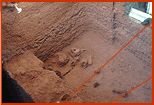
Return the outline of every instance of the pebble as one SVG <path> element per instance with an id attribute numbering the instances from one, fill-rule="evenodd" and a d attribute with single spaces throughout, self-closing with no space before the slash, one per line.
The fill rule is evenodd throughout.
<path id="1" fill-rule="evenodd" d="M 48 70 L 53 70 L 52 66 L 48 66 Z"/>
<path id="2" fill-rule="evenodd" d="M 94 85 L 94 88 L 98 87 L 99 85 L 100 87 L 100 84 L 96 82 Z"/>

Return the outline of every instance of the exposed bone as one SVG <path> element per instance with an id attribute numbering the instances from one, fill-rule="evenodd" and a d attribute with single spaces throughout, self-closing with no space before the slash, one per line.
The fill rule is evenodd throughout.
<path id="1" fill-rule="evenodd" d="M 92 65 L 93 62 L 92 61 L 91 54 L 88 58 L 88 65 Z"/>

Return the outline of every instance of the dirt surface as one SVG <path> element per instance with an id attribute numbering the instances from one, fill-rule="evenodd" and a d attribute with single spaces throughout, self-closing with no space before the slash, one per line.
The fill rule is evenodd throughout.
<path id="1" fill-rule="evenodd" d="M 40 59 L 44 61 L 50 56 L 54 53 L 61 50 L 65 46 L 70 44 L 72 40 L 83 33 L 86 29 L 86 18 L 83 10 L 83 6 L 82 5 L 78 5 L 78 3 L 46 3 L 40 2 L 42 3 L 19 3 L 18 6 L 23 8 L 23 10 L 21 14 L 17 14 L 15 10 L 11 13 L 10 9 L 5 9 L 2 11 L 3 17 L 2 16 L 3 24 L 2 22 L 3 34 L 4 34 L 2 38 L 3 40 L 3 54 L 10 59 L 21 54 L 25 51 L 29 50 L 30 49 L 34 49 L 34 52 L 36 56 Z"/>
<path id="2" fill-rule="evenodd" d="M 56 73 L 47 69 L 43 69 L 44 63 L 35 56 L 32 52 L 28 51 L 21 55 L 17 57 L 19 58 L 16 58 L 5 64 L 5 67 L 9 73 L 9 74 L 12 78 L 17 80 L 19 85 L 21 85 L 32 98 L 35 102 L 40 103 L 55 103 L 60 102 L 61 104 L 64 100 L 64 98 L 63 98 L 66 94 L 70 94 L 73 92 L 68 86 L 63 83 L 62 79 L 57 76 Z M 70 103 L 82 103 L 82 100 L 78 97 L 75 95 L 69 100 L 67 101 Z M 10 66 L 7 66 L 8 65 Z"/>
<path id="3" fill-rule="evenodd" d="M 144 27 L 140 24 L 138 24 L 129 19 L 125 14 L 125 3 L 121 2 L 104 2 L 100 3 L 84 2 L 77 3 L 73 2 L 61 3 L 54 2 L 49 3 L 45 2 L 35 3 L 22 2 L 17 5 L 24 10 L 19 15 L 11 6 L 9 7 L 2 8 L 2 53 L 4 57 L 9 59 L 5 62 L 5 67 L 9 72 L 31 96 L 36 102 L 42 102 L 51 103 L 62 102 L 78 88 L 103 65 Z M 148 27 L 125 48 L 114 58 L 98 73 L 76 93 L 73 98 L 67 101 L 69 103 L 109 103 L 152 76 L 152 25 Z M 116 103 L 152 103 L 152 82 L 151 80 L 132 91 L 125 96 L 116 101 Z M 57 81 L 61 82 L 57 84 L 62 84 L 62 88 L 58 87 L 54 90 L 54 85 Z M 64 92 L 57 93 L 61 88 Z"/>
<path id="4" fill-rule="evenodd" d="M 151 70 L 153 69 L 149 66 L 144 62 L 143 62 L 130 52 L 125 48 L 122 52 L 121 52 L 111 61 L 97 74 L 85 85 L 77 92 L 78 96 L 86 103 L 109 103 L 123 94 L 119 94 L 113 93 L 112 90 L 123 91 L 128 91 L 130 90 L 152 76 Z M 91 55 L 93 60 L 93 64 L 84 69 L 80 64 L 80 62 L 77 64 L 75 66 L 68 74 L 64 76 L 64 80 L 67 85 L 74 91 L 84 83 L 89 77 L 112 57 L 120 48 L 119 46 L 112 46 L 108 44 L 104 41 L 100 35 L 93 33 L 86 33 L 81 39 L 75 42 L 69 46 L 65 48 L 64 48 L 63 52 L 67 53 L 72 47 L 76 47 L 81 48 L 88 50 L 83 53 L 81 58 L 87 58 L 85 57 Z M 129 93 L 127 98 L 123 98 L 119 101 L 118 102 L 122 103 L 145 102 L 150 102 L 151 98 L 150 97 L 147 93 L 151 93 L 151 89 L 152 84 L 149 80 L 150 83 L 143 88 L 138 91 L 135 90 L 130 93 Z M 99 86 L 95 88 L 93 84 L 97 83 L 101 84 Z M 142 94 L 143 96 L 140 95 Z"/>

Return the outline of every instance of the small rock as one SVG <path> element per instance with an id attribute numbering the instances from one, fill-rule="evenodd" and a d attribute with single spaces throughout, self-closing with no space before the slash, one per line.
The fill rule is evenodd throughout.
<path id="1" fill-rule="evenodd" d="M 55 71 L 55 73 L 59 76 L 61 76 L 61 72 L 59 71 Z"/>
<path id="2" fill-rule="evenodd" d="M 84 60 L 81 61 L 81 65 L 83 68 L 87 68 L 88 66 L 88 61 L 84 59 Z"/>
<path id="3" fill-rule="evenodd" d="M 79 62 L 80 61 L 80 57 L 76 57 L 74 58 L 76 62 Z"/>
<path id="4" fill-rule="evenodd" d="M 107 9 L 107 7 L 106 6 L 102 6 L 102 9 Z"/>
<path id="5" fill-rule="evenodd" d="M 90 55 L 88 58 L 87 56 L 87 58 L 82 60 L 81 62 L 81 66 L 84 68 L 86 68 L 91 65 L 92 65 L 92 59 Z"/>
<path id="6" fill-rule="evenodd" d="M 84 50 L 80 50 L 79 48 L 72 47 L 74 48 L 71 48 L 71 52 L 69 53 L 72 57 L 76 57 L 80 55 Z"/>
<path id="7" fill-rule="evenodd" d="M 69 59 L 65 53 L 58 53 L 57 55 L 58 57 L 58 61 L 59 59 L 58 65 L 62 67 L 63 66 L 67 64 L 69 60 Z"/>
<path id="8" fill-rule="evenodd" d="M 126 93 L 124 91 L 116 90 L 112 90 L 113 93 L 121 94 Z"/>
<path id="9" fill-rule="evenodd" d="M 79 50 L 82 52 L 87 51 L 84 49 Z"/>
<path id="10" fill-rule="evenodd" d="M 59 71 L 55 71 L 56 75 L 60 77 L 61 79 L 65 78 L 61 75 L 61 72 Z"/>
<path id="11" fill-rule="evenodd" d="M 77 57 L 73 57 L 75 58 L 71 60 L 71 67 L 75 67 L 76 64 L 78 64 L 76 63 L 80 61 L 80 57 L 79 56 Z"/>
<path id="12" fill-rule="evenodd" d="M 53 70 L 52 66 L 48 66 L 48 70 Z"/>
<path id="13" fill-rule="evenodd" d="M 71 47 L 71 52 L 78 54 L 80 52 L 81 52 L 79 48 L 74 48 L 76 47 L 72 48 Z"/>
<path id="14" fill-rule="evenodd" d="M 100 74 L 100 71 L 97 72 L 97 70 L 94 71 L 94 73 L 96 73 L 96 74 Z M 97 73 L 96 72 L 97 72 Z"/>
<path id="15" fill-rule="evenodd" d="M 99 85 L 100 87 L 100 84 L 96 82 L 94 85 L 94 88 L 98 87 Z"/>
<path id="16" fill-rule="evenodd" d="M 124 95 L 123 98 L 127 98 L 128 96 L 127 90 L 126 92 L 126 90 L 120 91 L 122 90 L 112 90 L 112 92 L 118 94 L 122 94 L 127 93 L 127 94 Z"/>
<path id="17" fill-rule="evenodd" d="M 88 60 L 88 65 L 92 65 L 93 61 L 92 63 L 92 59 L 91 55 L 86 59 L 88 59 L 87 62 Z"/>
<path id="18" fill-rule="evenodd" d="M 123 98 L 127 98 L 128 97 L 128 93 L 124 95 Z"/>
<path id="19" fill-rule="evenodd" d="M 75 67 L 76 62 L 73 60 L 71 60 L 71 67 Z"/>
<path id="20" fill-rule="evenodd" d="M 60 103 L 60 101 L 55 102 L 58 103 Z"/>
<path id="21" fill-rule="evenodd" d="M 64 101 L 70 97 L 70 95 L 66 94 L 61 98 L 61 101 Z"/>

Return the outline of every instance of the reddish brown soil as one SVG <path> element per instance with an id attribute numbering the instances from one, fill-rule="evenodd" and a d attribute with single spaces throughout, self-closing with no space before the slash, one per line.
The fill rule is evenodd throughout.
<path id="1" fill-rule="evenodd" d="M 124 15 L 125 5 L 121 2 L 111 3 L 113 2 L 93 3 L 74 3 L 76 2 L 60 3 L 55 2 L 53 3 L 25 3 L 18 3 L 18 6 L 24 10 L 18 15 L 11 7 L 2 9 L 2 53 L 4 57 L 8 58 L 8 60 L 5 64 L 5 67 L 10 73 L 19 83 L 32 97 L 37 102 L 43 102 L 50 103 L 60 101 L 64 94 L 68 94 L 70 95 L 88 79 L 97 70 L 102 66 L 117 52 L 132 38 L 145 26 L 143 26 L 134 22 Z M 80 102 L 85 103 L 109 103 L 123 94 L 152 76 L 152 30 L 150 25 L 124 49 L 114 58 L 97 74 L 76 93 L 73 98 L 68 101 L 76 103 Z M 127 96 L 123 97 L 116 101 L 116 103 L 152 103 L 152 82 L 151 80 L 136 89 L 130 92 Z M 76 62 L 73 67 L 71 63 L 74 59 L 68 54 L 73 47 L 87 50 L 80 54 L 80 61 Z M 58 57 L 56 56 L 57 52 L 61 52 L 67 55 L 69 60 L 67 64 L 62 67 L 58 65 Z M 93 63 L 84 69 L 81 65 L 82 60 L 86 59 L 91 55 Z M 57 87 L 52 86 L 57 82 L 55 81 L 60 81 Z M 59 84 L 63 84 L 62 89 L 62 93 L 60 90 Z M 94 87 L 94 83 L 99 83 L 98 87 Z M 48 70 L 50 65 L 52 67 L 52 70 Z M 61 76 L 57 74 L 61 72 Z M 27 52 L 29 50 L 33 53 Z M 31 76 L 33 80 L 31 82 Z"/>

